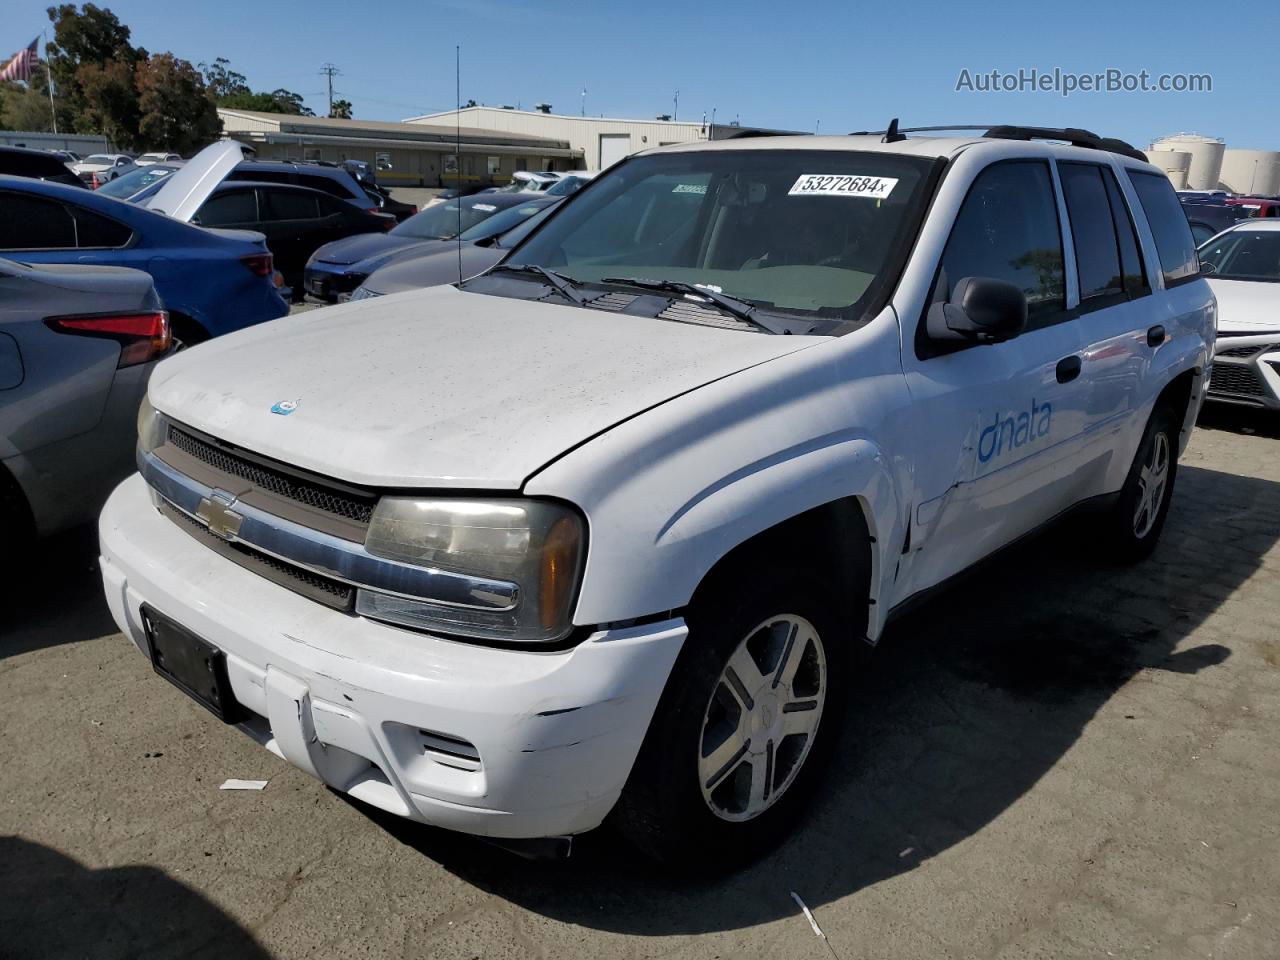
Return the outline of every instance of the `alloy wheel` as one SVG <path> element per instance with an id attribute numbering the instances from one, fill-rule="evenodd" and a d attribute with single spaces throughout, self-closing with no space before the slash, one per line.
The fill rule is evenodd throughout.
<path id="1" fill-rule="evenodd" d="M 1134 534 L 1140 540 L 1147 536 L 1156 523 L 1164 498 L 1171 460 L 1168 436 L 1162 429 L 1154 433 L 1150 453 L 1138 476 L 1139 493 L 1133 521 Z"/>

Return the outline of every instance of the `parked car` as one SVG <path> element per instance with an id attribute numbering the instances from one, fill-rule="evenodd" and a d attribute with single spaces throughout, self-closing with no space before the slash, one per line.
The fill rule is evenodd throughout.
<path id="1" fill-rule="evenodd" d="M 149 152 L 143 154 L 137 158 L 135 162 L 137 166 L 146 166 L 163 163 L 168 164 L 172 164 L 181 163 L 183 159 L 180 154 L 161 152 Z"/>
<path id="2" fill-rule="evenodd" d="M 396 200 L 392 197 L 390 192 L 376 184 L 362 181 L 360 185 L 364 191 L 377 205 L 380 212 L 394 216 L 397 222 L 402 222 L 419 212 L 419 208 L 415 205 Z"/>
<path id="3" fill-rule="evenodd" d="M 597 176 L 599 171 L 570 171 L 560 175 L 559 179 L 548 187 L 545 192 L 552 196 L 569 196 L 576 192 Z"/>
<path id="4" fill-rule="evenodd" d="M 1241 220 L 1200 247 L 1199 255 L 1208 274 L 1208 282 L 1217 299 L 1219 312 L 1216 344 L 1208 399 L 1280 411 L 1280 219 Z"/>
<path id="5" fill-rule="evenodd" d="M 353 237 L 323 246 L 315 251 L 306 265 L 304 279 L 306 294 L 324 302 L 335 302 L 358 287 L 368 275 L 386 263 L 393 254 L 408 251 L 441 239 L 453 237 L 473 227 L 502 210 L 518 206 L 529 199 L 528 194 L 480 194 L 429 207 L 383 234 Z"/>
<path id="6" fill-rule="evenodd" d="M 1204 197 L 1184 198 L 1180 204 L 1182 209 L 1188 220 L 1196 245 L 1202 244 L 1215 235 L 1247 216 L 1247 212 L 1241 207 L 1223 202 L 1216 198 Z"/>
<path id="7" fill-rule="evenodd" d="M 78 162 L 82 159 L 78 153 L 69 150 L 51 149 L 48 152 L 58 157 L 64 164 L 69 165 Z"/>
<path id="8" fill-rule="evenodd" d="M 151 274 L 170 317 L 175 334 L 186 345 L 284 315 L 289 311 L 273 283 L 274 264 L 261 234 L 233 231 L 218 231 L 192 226 L 142 207 L 75 187 L 40 181 L 0 176 L 0 256 L 32 263 L 132 266 Z"/>
<path id="9" fill-rule="evenodd" d="M 1226 204 L 1237 207 L 1246 212 L 1245 215 L 1250 218 L 1273 218 L 1280 217 L 1280 200 L 1274 198 L 1254 197 L 1234 197 L 1226 200 Z"/>
<path id="10" fill-rule="evenodd" d="M 100 518 L 101 569 L 112 618 L 165 679 L 305 772 L 394 816 L 560 852 L 608 816 L 649 855 L 680 865 L 726 869 L 783 837 L 822 781 L 864 653 L 896 612 L 1071 510 L 1093 509 L 1092 563 L 1137 561 L 1154 550 L 1171 503 L 1179 459 L 1200 408 L 1212 352 L 1215 308 L 1186 220 L 1165 174 L 1130 146 L 1077 131 L 1000 127 L 983 136 L 758 138 L 645 151 L 617 162 L 491 270 L 464 283 L 356 302 L 283 321 L 170 359 L 155 372 L 140 422 L 139 473 L 116 489 Z M 872 740 L 841 758 L 850 764 L 878 749 Z M 998 606 L 1005 586 L 989 577 L 980 582 Z"/>
<path id="11" fill-rule="evenodd" d="M 424 209 L 452 199 L 472 196 L 482 192 L 488 193 L 493 191 L 489 185 L 482 183 L 470 183 L 442 190 L 429 200 L 423 207 Z"/>
<path id="12" fill-rule="evenodd" d="M 133 158 L 123 154 L 93 154 L 83 160 L 73 164 L 71 169 L 86 185 L 95 189 L 103 184 L 132 171 L 136 166 Z"/>
<path id="13" fill-rule="evenodd" d="M 379 204 L 365 192 L 350 172 L 340 167 L 313 163 L 279 160 L 243 160 L 228 175 L 227 179 L 294 184 L 322 191 L 370 212 L 379 212 Z"/>
<path id="14" fill-rule="evenodd" d="M 137 411 L 153 366 L 171 347 L 169 323 L 149 274 L 136 270 L 84 265 L 27 265 L 0 258 L 0 541 L 11 565 L 17 561 L 17 546 L 34 534 L 45 535 L 95 519 L 112 488 L 133 471 Z"/>
<path id="15" fill-rule="evenodd" d="M 351 295 L 351 299 L 362 299 L 459 281 L 488 269 L 501 260 L 544 220 L 563 198 L 543 196 L 529 198 L 526 202 L 496 214 L 461 234 L 456 240 L 443 240 L 427 243 L 393 255 L 384 266 L 372 272 Z"/>
<path id="16" fill-rule="evenodd" d="M 80 187 L 85 186 L 81 181 L 57 156 L 44 151 L 18 147 L 0 146 L 0 175 L 20 176 Z"/>
<path id="17" fill-rule="evenodd" d="M 162 180 L 183 166 L 179 163 L 157 163 L 139 167 L 99 187 L 97 192 L 102 195 L 132 202 L 137 202 L 158 191 Z"/>
<path id="18" fill-rule="evenodd" d="M 538 193 L 546 191 L 558 181 L 561 175 L 553 172 L 541 173 L 536 173 L 525 171 L 517 171 L 512 176 L 511 182 L 501 187 L 493 187 L 481 192 L 494 193 Z"/>
<path id="19" fill-rule="evenodd" d="M 275 260 L 275 266 L 281 273 L 295 300 L 301 301 L 304 268 L 309 258 L 319 247 L 354 236 L 368 234 L 383 234 L 397 223 L 389 214 L 366 212 L 327 193 L 305 187 L 279 183 L 260 183 L 228 179 L 219 184 L 197 210 L 191 221 L 202 226 L 255 231 L 264 235 Z"/>

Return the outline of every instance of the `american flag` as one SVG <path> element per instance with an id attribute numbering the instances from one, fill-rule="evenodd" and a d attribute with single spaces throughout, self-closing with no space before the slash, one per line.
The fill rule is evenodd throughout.
<path id="1" fill-rule="evenodd" d="M 28 47 L 15 54 L 0 70 L 0 81 L 11 81 L 28 82 L 35 67 L 38 62 L 37 45 L 39 38 L 33 39 Z"/>

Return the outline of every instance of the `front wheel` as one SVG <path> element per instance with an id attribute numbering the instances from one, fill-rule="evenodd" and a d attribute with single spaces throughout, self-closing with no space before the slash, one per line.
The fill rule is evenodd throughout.
<path id="1" fill-rule="evenodd" d="M 695 603 L 689 614 L 690 635 L 669 681 L 617 810 L 617 821 L 628 838 L 654 859 L 705 871 L 721 871 L 753 858 L 781 838 L 792 826 L 819 780 L 838 730 L 845 696 L 852 629 L 836 611 L 833 592 L 821 590 L 812 579 L 783 574 L 753 582 L 736 581 L 732 595 L 722 589 Z"/>
<path id="2" fill-rule="evenodd" d="M 1114 556 L 1122 562 L 1135 562 L 1146 558 L 1155 548 L 1166 520 L 1176 479 L 1178 439 L 1180 426 L 1173 410 L 1165 405 L 1153 411 L 1118 501 L 1105 520 L 1107 538 L 1111 544 Z"/>

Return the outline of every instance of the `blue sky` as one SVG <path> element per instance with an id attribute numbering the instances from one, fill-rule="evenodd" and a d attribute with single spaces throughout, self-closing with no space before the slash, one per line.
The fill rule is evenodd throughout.
<path id="1" fill-rule="evenodd" d="M 697 119 L 715 109 L 717 119 L 826 132 L 882 127 L 895 114 L 906 124 L 1011 122 L 1082 126 L 1144 145 L 1153 137 L 1182 130 L 1224 137 L 1230 146 L 1280 149 L 1280 4 L 1226 0 L 1212 4 L 1081 0 L 1055 4 L 1004 0 L 980 7 L 956 2 L 799 3 L 649 0 L 645 3 L 500 0 L 381 0 L 377 3 L 257 0 L 99 0 L 132 28 L 136 44 L 198 62 L 226 56 L 257 90 L 284 87 L 302 93 L 317 113 L 326 110 L 321 64 L 333 61 L 342 71 L 335 88 L 354 104 L 356 117 L 388 120 L 453 107 L 455 43 L 462 45 L 462 96 L 486 103 L 551 103 L 557 112 L 579 112 L 585 87 L 587 113 L 645 118 L 670 111 L 678 88 L 680 119 Z M 1213 93 L 1001 93 L 955 92 L 959 73 L 1056 68 L 1080 74 L 1106 70 L 1211 74 Z M 9 0 L 0 45 L 17 49 L 45 26 L 44 3 L 30 4 L 25 18 Z"/>

